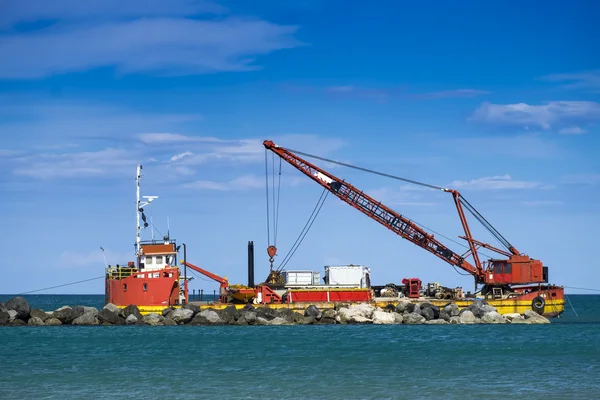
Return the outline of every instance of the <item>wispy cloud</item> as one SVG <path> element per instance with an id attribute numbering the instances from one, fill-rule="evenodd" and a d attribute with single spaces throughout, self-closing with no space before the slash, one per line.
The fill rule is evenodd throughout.
<path id="1" fill-rule="evenodd" d="M 421 99 L 433 99 L 456 98 L 472 98 L 492 93 L 484 90 L 468 89 L 458 89 L 456 90 L 450 90 L 417 94 L 409 95 L 414 98 Z"/>
<path id="2" fill-rule="evenodd" d="M 561 87 L 568 89 L 580 89 L 589 90 L 596 93 L 600 93 L 600 70 L 591 70 L 572 73 L 560 73 L 547 75 L 541 78 L 543 80 L 562 83 Z"/>
<path id="3" fill-rule="evenodd" d="M 325 86 L 327 87 L 290 84 L 282 84 L 283 89 L 289 92 L 298 94 L 307 93 L 322 93 L 341 98 L 352 98 L 373 100 L 379 102 L 385 102 L 393 98 L 410 99 L 419 99 L 423 100 L 432 99 L 459 98 L 472 98 L 492 93 L 488 91 L 468 88 L 460 89 L 418 93 L 410 90 L 407 86 L 385 87 L 367 87 L 349 84 L 343 85 Z"/>
<path id="4" fill-rule="evenodd" d="M 208 137 L 187 135 L 175 133 L 142 133 L 135 136 L 141 141 L 148 144 L 160 144 L 171 143 L 194 142 L 205 142 L 212 143 L 227 142 L 227 141 L 220 139 L 212 137 Z"/>
<path id="5" fill-rule="evenodd" d="M 203 180 L 199 180 L 181 185 L 186 189 L 203 190 L 231 191 L 240 190 L 261 188 L 265 188 L 265 179 L 254 175 L 245 175 L 232 180 L 223 182 L 219 181 Z"/>
<path id="6" fill-rule="evenodd" d="M 600 103 L 589 101 L 556 101 L 541 105 L 530 105 L 525 103 L 507 104 L 494 104 L 485 102 L 470 116 L 469 120 L 479 122 L 502 126 L 514 126 L 524 128 L 536 128 L 548 129 L 574 125 L 600 120 Z"/>
<path id="7" fill-rule="evenodd" d="M 561 134 L 568 135 L 575 135 L 587 133 L 587 131 L 582 129 L 578 126 L 574 126 L 570 127 L 566 127 L 559 130 L 560 135 Z"/>
<path id="8" fill-rule="evenodd" d="M 59 19 L 58 23 L 42 29 L 24 32 L 11 32 L 0 36 L 0 78 L 19 79 L 39 78 L 62 73 L 78 72 L 100 67 L 113 67 L 121 74 L 144 72 L 166 75 L 181 75 L 230 71 L 248 71 L 262 68 L 255 62 L 258 56 L 268 54 L 274 51 L 296 47 L 302 44 L 294 37 L 298 26 L 281 25 L 255 18 L 228 17 L 219 19 L 199 19 L 197 14 L 203 10 L 223 11 L 214 7 L 214 3 L 177 1 L 173 9 L 156 0 L 121 6 L 111 0 L 106 4 L 97 6 L 75 5 L 66 14 L 70 19 L 61 22 L 59 17 L 68 4 L 42 6 L 35 4 L 26 6 L 11 2 L 13 11 L 4 16 L 4 25 L 9 25 L 21 20 L 34 20 L 40 18 Z M 195 16 L 194 20 L 182 16 Z M 34 10 L 26 11 L 30 6 Z"/>
<path id="9" fill-rule="evenodd" d="M 38 179 L 75 178 L 94 176 L 103 176 L 112 173 L 130 171 L 124 167 L 132 167 L 136 165 L 136 160 L 131 153 L 121 149 L 108 148 L 103 150 L 71 153 L 50 154 L 44 153 L 19 157 L 14 160 L 14 174 L 27 176 Z"/>
<path id="10" fill-rule="evenodd" d="M 563 176 L 561 180 L 562 184 L 577 185 L 594 185 L 600 183 L 600 173 L 581 173 L 579 174 L 571 174 Z"/>
<path id="11" fill-rule="evenodd" d="M 208 0 L 171 0 L 167 2 L 156 0 L 132 0 L 125 2 L 117 0 L 88 1 L 70 0 L 55 0 L 51 1 L 37 0 L 28 2 L 26 6 L 20 0 L 3 0 L 2 12 L 0 16 L 0 27 L 8 27 L 21 22 L 48 21 L 99 18 L 121 18 L 167 16 L 179 17 L 184 16 L 206 14 L 220 14 L 228 11 L 225 7 Z"/>
<path id="12" fill-rule="evenodd" d="M 448 187 L 456 189 L 487 190 L 519 189 L 530 189 L 539 188 L 543 186 L 541 182 L 515 180 L 514 181 L 510 175 L 504 175 L 498 176 L 485 177 L 466 181 L 458 180 L 451 182 Z"/>

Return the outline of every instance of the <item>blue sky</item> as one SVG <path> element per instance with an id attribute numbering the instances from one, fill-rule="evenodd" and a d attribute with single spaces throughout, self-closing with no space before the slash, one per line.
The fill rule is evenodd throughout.
<path id="1" fill-rule="evenodd" d="M 27 3 L 7 0 L 0 11 L 0 189 L 0 216 L 4 230 L 0 250 L 7 255 L 0 293 L 18 293 L 100 276 L 104 270 L 101 245 L 110 264 L 132 260 L 135 235 L 135 164 L 144 164 L 143 194 L 161 196 L 147 209 L 157 235 L 166 233 L 168 217 L 171 236 L 188 245 L 188 260 L 238 283 L 246 282 L 246 247 L 249 239 L 255 242 L 257 281 L 268 274 L 264 139 L 270 139 L 286 147 L 433 184 L 457 189 L 519 250 L 550 265 L 550 282 L 571 287 L 599 288 L 600 270 L 595 252 L 600 200 L 600 58 L 594 38 L 599 36 L 596 20 L 600 5 L 586 1 L 424 3 L 388 1 L 171 1 L 34 1 Z M 407 276 L 472 290 L 473 282 L 437 258 L 388 231 L 331 195 L 287 268 L 322 271 L 325 264 L 368 264 L 374 284 L 398 283 Z M 439 239 L 460 253 L 461 225 L 449 195 L 338 166 L 319 164 L 434 232 Z M 322 191 L 317 185 L 288 165 L 283 166 L 278 232 L 279 261 L 287 254 L 309 217 Z M 102 279 L 50 291 L 62 293 L 103 293 Z M 212 290 L 218 285 L 196 277 L 190 288 Z M 477 239 L 496 244 L 474 221 L 471 226 Z"/>

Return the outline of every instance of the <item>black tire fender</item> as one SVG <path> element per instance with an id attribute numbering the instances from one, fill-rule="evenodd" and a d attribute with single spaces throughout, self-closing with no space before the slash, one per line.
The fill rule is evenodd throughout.
<path id="1" fill-rule="evenodd" d="M 536 296 L 532 301 L 532 309 L 538 313 L 543 312 L 545 305 L 545 300 L 544 298 L 540 296 Z"/>

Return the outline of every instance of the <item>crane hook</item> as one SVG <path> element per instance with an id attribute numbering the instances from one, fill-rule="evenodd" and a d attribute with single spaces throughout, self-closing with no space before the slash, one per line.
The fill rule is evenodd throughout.
<path id="1" fill-rule="evenodd" d="M 267 252 L 269 256 L 269 261 L 271 265 L 271 269 L 272 269 L 272 265 L 274 261 L 274 256 L 276 255 L 277 249 L 274 245 L 270 245 L 267 249 Z"/>

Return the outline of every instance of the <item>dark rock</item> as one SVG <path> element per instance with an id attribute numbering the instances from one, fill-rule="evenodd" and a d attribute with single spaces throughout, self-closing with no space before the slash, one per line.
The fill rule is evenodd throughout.
<path id="1" fill-rule="evenodd" d="M 140 320 L 133 314 L 131 314 L 127 316 L 125 320 L 126 325 L 133 325 L 137 324 Z"/>
<path id="2" fill-rule="evenodd" d="M 460 314 L 460 311 L 457 305 L 453 303 L 449 304 L 447 304 L 440 312 L 440 318 L 445 320 L 449 322 L 451 318 Z"/>
<path id="3" fill-rule="evenodd" d="M 194 316 L 201 311 L 201 309 L 199 305 L 193 304 L 188 303 L 182 306 L 183 309 L 187 309 L 193 311 L 194 315 Z"/>
<path id="4" fill-rule="evenodd" d="M 62 324 L 66 324 L 70 320 L 71 312 L 71 307 L 67 306 L 63 306 L 53 312 L 52 317 L 53 317 L 61 321 Z"/>
<path id="5" fill-rule="evenodd" d="M 3 310 L 0 310 L 0 325 L 5 325 L 9 323 L 10 317 L 10 316 L 8 312 Z"/>
<path id="6" fill-rule="evenodd" d="M 68 324 L 72 324 L 73 321 L 78 318 L 84 315 L 86 309 L 82 306 L 74 306 L 71 310 L 69 316 L 65 322 Z"/>
<path id="7" fill-rule="evenodd" d="M 315 324 L 318 322 L 316 318 L 314 316 L 310 316 L 310 315 L 308 316 L 304 316 L 303 319 L 302 324 Z"/>
<path id="8" fill-rule="evenodd" d="M 24 326 L 28 324 L 25 321 L 18 318 L 17 318 L 10 322 L 10 325 L 19 326 Z"/>
<path id="9" fill-rule="evenodd" d="M 281 318 L 283 319 L 287 322 L 294 322 L 294 311 L 290 309 L 284 308 L 286 309 L 281 309 L 277 310 L 276 315 L 276 316 Z"/>
<path id="10" fill-rule="evenodd" d="M 460 316 L 463 312 L 467 310 L 471 311 L 476 318 L 481 318 L 484 316 L 485 312 L 485 308 L 484 306 L 488 304 L 484 301 L 480 300 L 476 300 L 476 301 L 461 311 Z"/>
<path id="11" fill-rule="evenodd" d="M 245 317 L 246 314 L 243 314 L 235 323 L 235 325 L 245 326 L 249 325 L 249 324 Z"/>
<path id="12" fill-rule="evenodd" d="M 335 310 L 331 309 L 327 309 L 322 312 L 322 317 L 320 318 L 325 318 L 336 319 L 337 313 Z"/>
<path id="13" fill-rule="evenodd" d="M 129 315 L 133 315 L 139 320 L 143 319 L 143 315 L 142 315 L 137 306 L 132 304 L 133 305 L 128 305 L 128 306 L 121 310 L 120 315 L 124 318 L 126 319 Z"/>
<path id="14" fill-rule="evenodd" d="M 309 305 L 311 306 L 307 307 L 304 313 L 304 316 L 307 317 L 313 317 L 317 320 L 319 320 L 322 316 L 322 314 L 320 310 L 314 305 Z"/>
<path id="15" fill-rule="evenodd" d="M 17 312 L 17 319 L 27 320 L 29 318 L 31 309 L 29 304 L 21 295 L 16 297 L 12 298 L 5 303 L 4 307 L 8 310 L 13 310 Z"/>
<path id="16" fill-rule="evenodd" d="M 408 313 L 413 313 L 415 310 L 415 304 L 410 302 L 406 302 L 405 306 L 404 307 L 404 311 L 402 312 L 403 314 Z M 399 304 L 401 304 L 400 302 Z"/>
<path id="17" fill-rule="evenodd" d="M 334 305 L 334 309 L 335 311 L 339 311 L 342 308 L 348 308 L 350 307 L 350 303 L 335 303 Z"/>
<path id="18" fill-rule="evenodd" d="M 405 313 L 403 316 L 403 323 L 406 324 L 423 324 L 426 320 L 422 315 L 415 313 Z"/>
<path id="19" fill-rule="evenodd" d="M 242 311 L 255 311 L 255 307 L 251 304 L 250 305 L 249 303 L 245 305 L 242 309 Z"/>
<path id="20" fill-rule="evenodd" d="M 98 313 L 99 315 L 98 310 L 94 309 L 86 312 L 72 320 L 72 325 L 97 325 L 99 324 Z"/>
<path id="21" fill-rule="evenodd" d="M 165 317 L 171 312 L 175 310 L 175 308 L 173 307 L 170 307 L 163 309 L 161 314 L 162 314 L 163 317 Z"/>
<path id="22" fill-rule="evenodd" d="M 241 316 L 236 322 L 236 323 L 242 320 L 246 322 L 247 324 L 252 325 L 256 323 L 257 321 L 257 313 L 253 311 L 246 311 L 248 312 L 243 312 Z"/>
<path id="23" fill-rule="evenodd" d="M 429 321 L 429 320 L 438 319 L 440 315 L 440 313 L 439 308 L 430 303 L 426 302 L 420 305 L 419 313 L 423 316 Z"/>
<path id="24" fill-rule="evenodd" d="M 292 322 L 296 324 L 303 324 L 304 322 L 304 317 L 301 313 L 295 312 L 293 314 L 293 318 Z"/>
<path id="25" fill-rule="evenodd" d="M 0 312 L 3 311 L 7 311 L 4 305 L 4 303 L 0 302 Z"/>
<path id="26" fill-rule="evenodd" d="M 241 312 L 234 307 L 236 306 L 230 305 L 223 309 L 219 315 L 223 321 L 227 324 L 234 324 L 241 315 Z"/>
<path id="27" fill-rule="evenodd" d="M 98 317 L 99 321 L 103 324 L 107 324 L 106 323 L 114 325 L 124 325 L 125 323 L 125 318 L 122 317 L 111 311 L 107 308 L 104 308 L 99 312 Z"/>
<path id="28" fill-rule="evenodd" d="M 41 320 L 45 322 L 47 319 L 51 317 L 52 316 L 48 314 L 42 310 L 37 308 L 35 308 L 30 311 L 30 317 L 32 318 L 36 317 L 41 319 Z"/>
<path id="29" fill-rule="evenodd" d="M 172 326 L 177 325 L 177 322 L 176 322 L 169 318 L 165 317 L 162 323 L 165 326 Z M 189 310 L 192 311 L 193 313 L 193 310 Z"/>
<path id="30" fill-rule="evenodd" d="M 267 320 L 271 320 L 275 318 L 276 316 L 275 314 L 275 310 L 265 307 L 260 307 L 256 309 L 257 318 L 258 317 L 263 318 Z"/>

